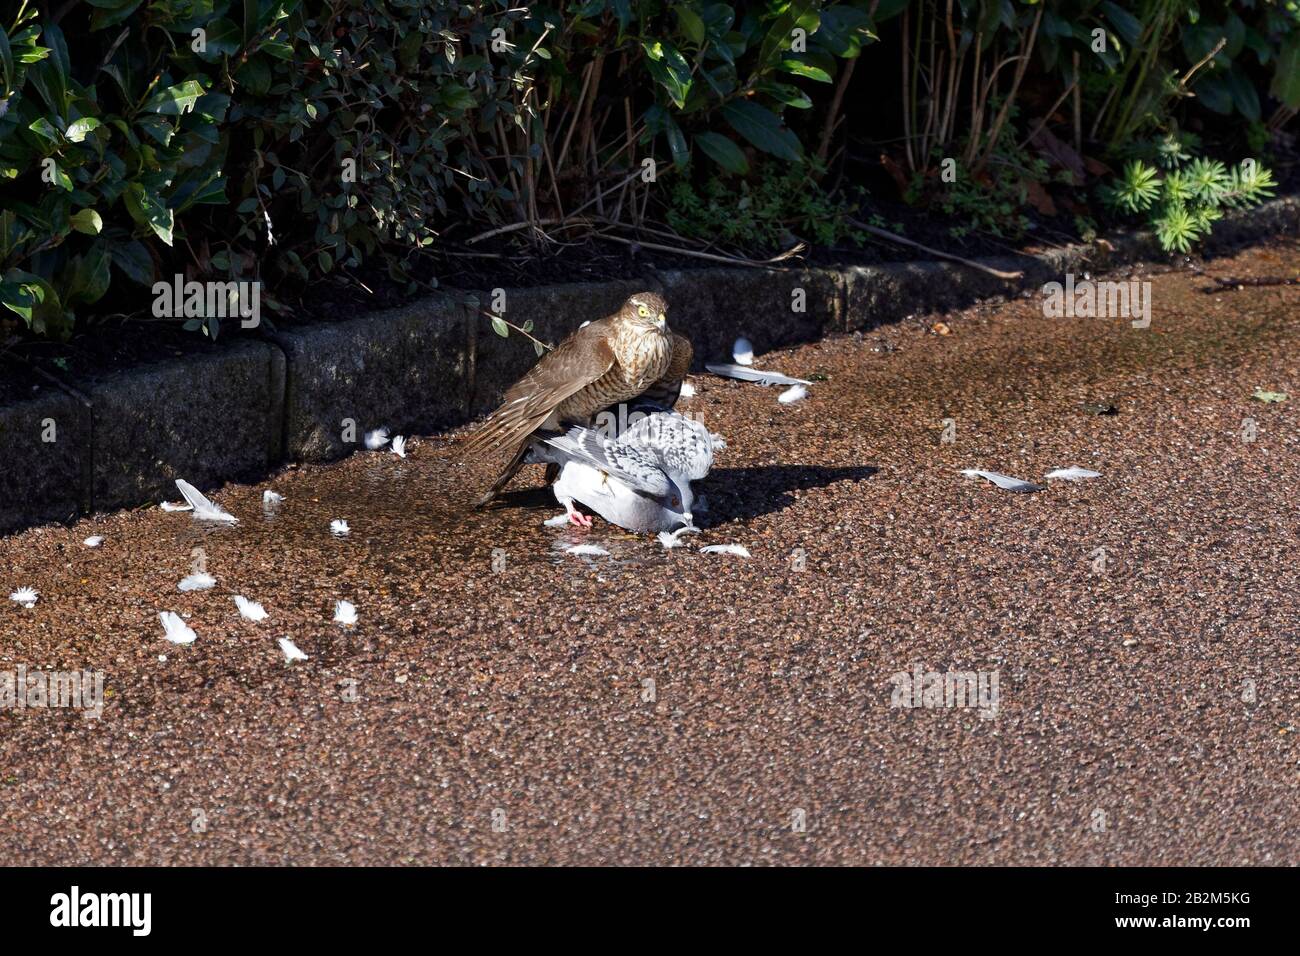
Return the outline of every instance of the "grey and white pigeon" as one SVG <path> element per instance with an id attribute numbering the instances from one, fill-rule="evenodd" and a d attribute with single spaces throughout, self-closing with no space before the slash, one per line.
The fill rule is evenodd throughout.
<path id="1" fill-rule="evenodd" d="M 576 426 L 564 434 L 547 438 L 532 450 L 535 460 L 559 465 L 561 471 L 552 489 L 572 523 L 589 527 L 592 519 L 578 511 L 574 503 L 581 503 L 611 523 L 633 531 L 659 532 L 693 525 L 694 494 L 690 482 L 703 478 L 712 467 L 714 443 L 711 433 L 701 424 L 677 413 L 658 412 L 640 419 L 613 439 L 596 430 Z"/>

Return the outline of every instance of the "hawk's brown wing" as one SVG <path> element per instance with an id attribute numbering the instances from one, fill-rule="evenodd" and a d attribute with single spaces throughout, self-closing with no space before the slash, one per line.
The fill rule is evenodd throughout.
<path id="1" fill-rule="evenodd" d="M 605 375 L 614 366 L 615 358 L 610 342 L 612 321 L 608 318 L 593 322 L 575 331 L 551 352 L 543 356 L 534 367 L 507 392 L 502 404 L 471 437 L 466 447 L 467 452 L 476 453 L 500 447 L 516 447 L 538 428 L 561 403 Z"/>
<path id="2" fill-rule="evenodd" d="M 673 409 L 680 395 L 681 386 L 689 370 L 693 357 L 693 347 L 687 338 L 675 332 L 670 332 L 672 351 L 670 363 L 666 372 L 629 405 L 641 401 L 648 402 L 665 409 Z"/>

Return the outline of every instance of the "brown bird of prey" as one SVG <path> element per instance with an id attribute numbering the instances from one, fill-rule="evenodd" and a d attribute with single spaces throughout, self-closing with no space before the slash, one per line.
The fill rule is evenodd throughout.
<path id="1" fill-rule="evenodd" d="M 631 295 L 618 312 L 582 326 L 551 351 L 506 393 L 502 404 L 471 437 L 466 447 L 470 454 L 505 448 L 513 455 L 503 472 L 475 506 L 481 508 L 493 500 L 522 467 L 528 450 L 537 432 L 560 432 L 574 425 L 590 426 L 597 413 L 642 396 L 656 404 L 674 405 L 692 356 L 689 341 L 667 329 L 667 303 L 656 293 L 646 292 Z"/>

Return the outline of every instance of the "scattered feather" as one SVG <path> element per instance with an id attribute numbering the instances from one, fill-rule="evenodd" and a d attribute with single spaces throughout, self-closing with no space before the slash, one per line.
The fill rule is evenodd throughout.
<path id="1" fill-rule="evenodd" d="M 179 582 L 178 589 L 183 592 L 212 589 L 216 583 L 216 578 L 207 573 L 196 573 L 188 576 Z"/>
<path id="2" fill-rule="evenodd" d="M 388 443 L 389 439 L 389 433 L 388 429 L 382 427 L 366 434 L 365 439 L 365 443 L 368 450 L 378 450 Z"/>
<path id="3" fill-rule="evenodd" d="M 565 548 L 565 552 L 572 555 L 583 556 L 605 556 L 610 555 L 608 551 L 600 546 L 587 544 L 581 544 L 570 546 Z"/>
<path id="4" fill-rule="evenodd" d="M 680 398 L 690 398 L 695 396 L 696 390 L 692 384 L 684 381 L 681 385 L 679 395 Z"/>
<path id="5" fill-rule="evenodd" d="M 272 490 L 266 490 L 263 495 L 263 507 L 269 510 L 276 507 L 284 501 L 284 496 Z"/>
<path id="6" fill-rule="evenodd" d="M 722 450 L 727 447 L 727 443 L 724 437 L 717 433 L 710 433 L 710 436 L 714 451 Z"/>
<path id="7" fill-rule="evenodd" d="M 778 397 L 778 401 L 783 404 L 791 404 L 797 402 L 806 398 L 808 394 L 806 386 L 801 385 L 794 385 L 782 392 Z"/>
<path id="8" fill-rule="evenodd" d="M 14 602 L 21 604 L 24 608 L 31 609 L 37 603 L 39 596 L 38 592 L 34 589 L 30 587 L 21 587 L 9 595 L 9 599 Z"/>
<path id="9" fill-rule="evenodd" d="M 182 512 L 191 511 L 194 509 L 188 504 L 180 504 L 168 502 L 162 502 L 159 507 L 166 512 Z"/>
<path id="10" fill-rule="evenodd" d="M 1044 486 L 1035 484 L 1016 478 L 998 473 L 972 469 L 967 469 L 960 473 L 967 477 L 977 477 L 986 479 L 1002 489 L 1014 492 L 1032 492 L 1044 490 Z"/>
<path id="11" fill-rule="evenodd" d="M 330 525 L 330 530 L 332 534 L 340 537 L 350 535 L 350 529 L 347 522 L 341 519 L 334 519 Z"/>
<path id="12" fill-rule="evenodd" d="M 686 525 L 672 532 L 658 532 L 657 539 L 665 549 L 671 549 L 683 546 L 681 536 L 688 533 L 699 533 L 701 530 L 692 525 Z"/>
<path id="13" fill-rule="evenodd" d="M 193 643 L 198 635 L 174 612 L 166 611 L 159 614 L 159 618 L 164 628 L 164 636 L 170 643 L 185 645 Z"/>
<path id="14" fill-rule="evenodd" d="M 734 364 L 708 364 L 705 369 L 719 376 L 757 383 L 763 385 L 811 385 L 811 381 L 790 377 L 778 372 L 761 370 Z"/>
<path id="15" fill-rule="evenodd" d="M 1287 401 L 1288 397 L 1287 393 L 1270 391 L 1260 388 L 1253 393 L 1252 398 L 1265 403 L 1281 403 Z"/>
<path id="16" fill-rule="evenodd" d="M 251 601 L 241 595 L 235 595 L 234 600 L 242 617 L 255 622 L 259 622 L 265 620 L 269 616 L 262 605 L 257 602 Z"/>
<path id="17" fill-rule="evenodd" d="M 745 558 L 750 558 L 751 554 L 744 546 L 736 544 L 721 544 L 719 545 L 711 545 L 700 548 L 701 553 L 706 553 L 729 554 Z"/>
<path id="18" fill-rule="evenodd" d="M 310 658 L 302 651 L 288 638 L 279 638 L 278 643 L 287 660 L 291 662 L 297 660 L 307 660 Z"/>
<path id="19" fill-rule="evenodd" d="M 392 452 L 400 458 L 406 458 L 406 441 L 405 437 L 399 435 L 392 439 L 391 448 Z"/>
<path id="20" fill-rule="evenodd" d="M 557 527 L 567 525 L 569 522 L 568 512 L 564 512 L 557 515 L 544 521 L 544 526 L 551 527 Z"/>
<path id="21" fill-rule="evenodd" d="M 1060 479 L 1074 481 L 1084 479 L 1101 477 L 1101 473 L 1086 469 L 1073 466 L 1063 469 L 1056 469 L 1043 476 L 1047 479 Z"/>
<path id="22" fill-rule="evenodd" d="M 105 540 L 103 536 L 88 536 L 83 542 L 84 545 L 89 548 L 97 548 L 101 546 Z"/>
<path id="23" fill-rule="evenodd" d="M 358 616 L 356 608 L 351 602 L 344 600 L 336 602 L 335 611 L 334 622 L 346 626 L 357 624 Z"/>
<path id="24" fill-rule="evenodd" d="M 234 517 L 216 505 L 189 483 L 179 479 L 175 483 L 185 499 L 191 505 L 195 519 L 229 523 L 237 523 L 238 519 Z"/>
<path id="25" fill-rule="evenodd" d="M 753 347 L 747 338 L 741 337 L 736 340 L 733 346 L 733 351 L 732 355 L 734 363 L 744 366 L 751 366 L 753 363 Z"/>

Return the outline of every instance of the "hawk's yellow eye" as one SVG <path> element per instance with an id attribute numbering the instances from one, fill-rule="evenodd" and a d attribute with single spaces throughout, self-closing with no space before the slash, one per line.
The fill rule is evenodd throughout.
<path id="1" fill-rule="evenodd" d="M 649 316 L 649 311 L 647 307 L 641 304 L 638 308 L 638 314 L 643 317 Z"/>

